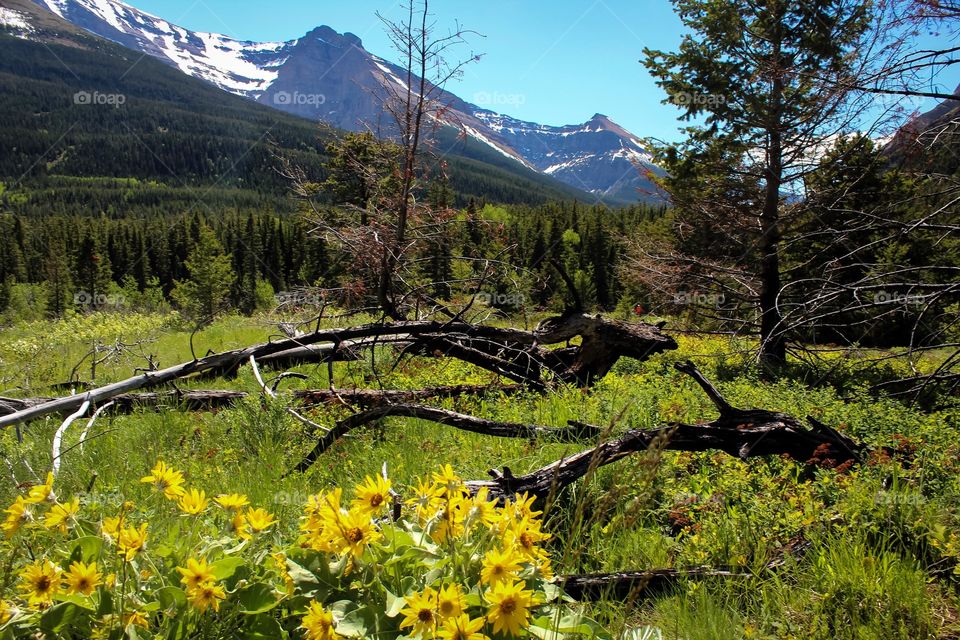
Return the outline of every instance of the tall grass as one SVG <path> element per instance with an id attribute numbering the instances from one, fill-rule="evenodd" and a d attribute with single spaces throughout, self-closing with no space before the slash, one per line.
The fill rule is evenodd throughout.
<path id="1" fill-rule="evenodd" d="M 715 357 L 731 345 L 713 337 L 681 340 L 681 350 L 643 363 L 624 361 L 590 392 L 569 388 L 552 393 L 442 400 L 441 406 L 500 420 L 559 426 L 573 419 L 606 426 L 612 435 L 629 428 L 651 428 L 672 420 L 692 422 L 713 417 L 716 411 L 693 382 L 673 370 L 670 363 L 692 355 L 732 403 L 818 417 L 874 447 L 898 447 L 910 455 L 876 458 L 844 475 L 779 459 L 740 461 L 719 453 L 645 453 L 597 470 L 544 503 L 557 573 L 713 566 L 733 567 L 749 578 L 679 583 L 674 591 L 657 597 L 625 602 L 609 598 L 582 606 L 621 638 L 820 638 L 881 639 L 958 637 L 957 596 L 951 570 L 960 551 L 958 528 L 960 409 L 921 414 L 895 402 L 860 396 L 854 403 L 829 386 L 810 388 L 797 382 L 760 383 L 752 374 L 734 375 L 740 360 Z M 146 500 L 149 489 L 137 482 L 159 458 L 172 463 L 211 494 L 241 491 L 288 522 L 295 522 L 305 497 L 323 487 L 352 485 L 386 467 L 400 488 L 448 462 L 465 478 L 484 478 L 488 469 L 508 466 L 516 475 L 584 449 L 585 445 L 492 438 L 413 419 L 389 419 L 350 434 L 329 450 L 305 474 L 287 474 L 311 447 L 315 436 L 285 412 L 282 400 L 263 400 L 249 371 L 243 368 L 236 379 L 180 385 L 247 390 L 253 395 L 235 407 L 215 413 L 146 410 L 127 416 L 101 416 L 82 449 L 77 446 L 79 425 L 68 432 L 59 482 L 66 492 L 86 492 L 87 500 L 115 506 L 126 500 Z M 3 386 L 19 395 L 44 395 L 50 384 L 64 381 L 93 339 L 142 341 L 161 367 L 190 359 L 189 330 L 163 318 L 100 318 L 99 325 L 40 323 L 0 331 Z M 50 466 L 50 443 L 60 418 L 50 417 L 30 424 L 20 444 L 10 430 L 0 435 L 2 504 L 10 502 L 21 484 L 37 481 Z M 418 358 L 378 370 L 383 384 L 397 388 L 491 380 L 490 375 L 459 362 Z M 196 355 L 266 340 L 273 332 L 266 321 L 230 317 L 195 335 Z M 340 387 L 371 386 L 369 364 L 337 363 L 333 382 Z M 124 378 L 143 363 L 131 354 L 99 366 L 97 384 Z M 299 367 L 308 379 L 285 381 L 282 390 L 327 386 L 326 365 Z M 346 413 L 333 405 L 310 410 L 311 419 L 326 427 Z M 810 543 L 804 555 L 784 557 L 785 549 L 800 539 Z M 775 559 L 784 560 L 775 570 L 766 566 Z"/>

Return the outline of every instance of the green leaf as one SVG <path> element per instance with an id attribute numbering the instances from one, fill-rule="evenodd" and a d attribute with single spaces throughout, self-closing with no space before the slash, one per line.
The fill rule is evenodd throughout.
<path id="1" fill-rule="evenodd" d="M 399 555 L 401 549 L 411 546 L 415 546 L 416 542 L 411 534 L 395 526 L 383 527 L 382 533 L 384 537 L 383 546 L 394 555 Z"/>
<path id="2" fill-rule="evenodd" d="M 349 612 L 337 623 L 335 629 L 338 634 L 345 636 L 353 636 L 366 637 L 374 635 L 377 626 L 375 616 L 372 610 L 367 607 L 360 607 Z"/>
<path id="3" fill-rule="evenodd" d="M 541 616 L 531 622 L 530 632 L 544 640 L 553 640 L 559 635 L 578 635 L 605 640 L 612 640 L 612 636 L 598 623 L 590 618 L 574 613 L 568 613 L 558 620 L 553 616 Z"/>
<path id="4" fill-rule="evenodd" d="M 237 557 L 226 557 L 211 564 L 210 568 L 213 575 L 216 580 L 225 580 L 233 576 L 236 571 L 244 564 L 244 559 Z"/>
<path id="5" fill-rule="evenodd" d="M 99 604 L 96 613 L 97 617 L 102 617 L 113 613 L 113 595 L 104 587 L 102 586 L 98 588 Z"/>
<path id="6" fill-rule="evenodd" d="M 85 536 L 76 540 L 70 558 L 70 563 L 79 561 L 88 564 L 98 559 L 101 555 L 103 544 L 103 539 L 98 536 Z"/>
<path id="7" fill-rule="evenodd" d="M 405 606 L 407 601 L 401 596 L 394 595 L 389 589 L 384 588 L 386 595 L 386 609 L 385 613 L 387 617 L 396 617 Z"/>
<path id="8" fill-rule="evenodd" d="M 275 640 L 289 638 L 288 633 L 282 629 L 278 621 L 273 616 L 260 615 L 248 617 L 248 623 L 240 630 L 240 638 L 243 640 Z"/>
<path id="9" fill-rule="evenodd" d="M 241 612 L 245 614 L 259 614 L 270 610 L 279 604 L 279 600 L 274 590 L 270 585 L 263 583 L 254 583 L 237 592 L 236 597 L 239 601 L 241 605 Z"/>
<path id="10" fill-rule="evenodd" d="M 314 574 L 296 562 L 293 561 L 288 558 L 286 562 L 287 566 L 287 570 L 298 592 L 306 596 L 310 597 L 314 596 L 321 587 L 320 582 Z"/>
<path id="11" fill-rule="evenodd" d="M 322 600 L 326 599 L 331 592 L 339 589 L 339 582 L 330 569 L 327 558 L 319 552 L 308 550 L 295 550 L 288 553 L 287 564 L 288 572 L 295 584 L 299 593 Z"/>
<path id="12" fill-rule="evenodd" d="M 562 594 L 561 590 L 555 583 L 543 581 L 542 588 L 545 595 L 545 602 L 552 602 L 559 598 Z"/>
<path id="13" fill-rule="evenodd" d="M 91 613 L 95 611 L 92 601 L 88 598 L 80 594 L 60 594 L 55 597 L 56 602 L 62 602 L 71 603 L 81 608 L 91 612 Z"/>
<path id="14" fill-rule="evenodd" d="M 154 594 L 158 603 L 163 610 L 167 610 L 178 609 L 186 606 L 186 593 L 181 589 L 174 586 L 168 586 L 157 590 Z"/>
<path id="15" fill-rule="evenodd" d="M 537 624 L 531 623 L 527 630 L 533 636 L 542 640 L 558 640 L 564 636 L 555 631 Z M 545 624 L 549 624 L 548 620 Z"/>
<path id="16" fill-rule="evenodd" d="M 66 627 L 74 623 L 82 614 L 85 611 L 72 602 L 63 602 L 53 606 L 41 615 L 40 620 L 40 627 L 44 632 L 56 634 Z"/>

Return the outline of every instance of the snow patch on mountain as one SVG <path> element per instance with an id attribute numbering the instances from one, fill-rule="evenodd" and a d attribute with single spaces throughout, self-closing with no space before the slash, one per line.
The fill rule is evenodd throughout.
<path id="1" fill-rule="evenodd" d="M 291 43 L 270 42 L 260 43 L 236 40 L 220 34 L 204 32 L 193 32 L 115 0 L 36 0 L 61 17 L 97 34 L 129 47 L 134 46 L 144 52 L 166 61 L 185 73 L 205 80 L 227 91 L 248 97 L 256 97 L 276 80 L 277 70 L 286 60 L 285 52 Z"/>
<path id="2" fill-rule="evenodd" d="M 363 129 L 386 120 L 382 99 L 407 92 L 406 70 L 365 50 L 358 36 L 319 26 L 297 41 L 260 43 L 237 40 L 220 34 L 190 31 L 117 0 L 33 0 L 82 29 L 160 59 L 191 76 L 205 80 L 222 89 L 304 117 L 324 120 L 345 129 Z M 446 91 L 436 97 L 445 105 L 441 119 L 471 138 L 530 169 L 546 174 L 577 188 L 619 200 L 636 200 L 637 189 L 650 185 L 645 169 L 657 170 L 642 140 L 600 113 L 581 124 L 554 126 L 525 121 L 475 106 Z"/>
<path id="3" fill-rule="evenodd" d="M 24 13 L 11 9 L 0 7 L 0 25 L 13 30 L 18 31 L 22 34 L 30 33 L 35 30 Z"/>

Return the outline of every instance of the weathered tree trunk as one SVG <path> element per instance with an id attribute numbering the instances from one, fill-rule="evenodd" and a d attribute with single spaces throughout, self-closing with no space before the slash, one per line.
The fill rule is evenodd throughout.
<path id="1" fill-rule="evenodd" d="M 650 449 L 663 450 L 696 451 L 718 450 L 742 459 L 761 456 L 786 455 L 798 461 L 830 467 L 838 466 L 849 461 L 858 462 L 862 460 L 863 446 L 812 418 L 808 418 L 809 428 L 792 416 L 760 409 L 739 409 L 731 406 L 691 363 L 677 364 L 677 369 L 693 377 L 704 390 L 720 411 L 720 416 L 711 422 L 693 425 L 679 423 L 652 430 L 631 430 L 618 437 L 569 457 L 564 458 L 522 476 L 516 476 L 506 467 L 502 471 L 490 470 L 493 480 L 469 481 L 468 486 L 474 491 L 486 487 L 492 496 L 502 498 L 525 492 L 541 496 L 546 496 L 585 476 L 593 470 L 620 460 L 634 453 Z"/>
<path id="2" fill-rule="evenodd" d="M 456 385 L 407 390 L 347 389 L 340 390 L 320 389 L 293 390 L 294 403 L 304 406 L 323 404 L 344 404 L 359 408 L 417 402 L 427 399 L 455 397 L 463 395 L 482 395 L 488 392 L 508 395 L 525 390 L 523 386 L 475 385 Z M 249 396 L 247 392 L 223 390 L 192 390 L 188 391 L 170 390 L 172 391 L 131 393 L 115 396 L 108 413 L 116 415 L 131 413 L 138 409 L 172 407 L 190 411 L 212 411 L 232 406 Z M 45 397 L 23 399 L 0 397 L 0 417 L 53 400 Z"/>
<path id="3" fill-rule="evenodd" d="M 293 471 L 302 472 L 306 470 L 335 442 L 348 432 L 360 426 L 374 422 L 389 416 L 421 419 L 455 427 L 459 429 L 485 435 L 500 437 L 533 439 L 546 437 L 562 441 L 576 441 L 597 437 L 600 432 L 599 428 L 583 424 L 573 424 L 565 428 L 552 427 L 496 421 L 432 407 L 410 404 L 397 404 L 393 405 L 381 405 L 347 417 L 341 420 L 321 437 L 315 447 L 299 464 Z"/>
<path id="4" fill-rule="evenodd" d="M 677 348 L 676 342 L 653 325 L 625 323 L 582 314 L 566 314 L 544 321 L 535 331 L 474 325 L 464 322 L 410 321 L 371 324 L 341 329 L 324 330 L 292 338 L 214 354 L 161 370 L 148 372 L 113 384 L 91 389 L 84 393 L 56 399 L 0 416 L 0 428 L 54 413 L 74 411 L 88 399 L 94 406 L 134 390 L 162 385 L 184 377 L 202 375 L 230 375 L 252 357 L 259 361 L 279 353 L 325 343 L 335 350 L 360 339 L 389 336 L 411 341 L 412 345 L 461 359 L 536 389 L 542 389 L 553 382 L 541 375 L 547 370 L 557 381 L 588 385 L 607 373 L 621 355 L 643 359 L 660 352 Z M 579 335 L 584 339 L 580 346 L 554 352 L 538 345 L 567 341 Z M 377 341 L 363 341 L 364 346 Z"/>
<path id="5" fill-rule="evenodd" d="M 329 403 L 344 404 L 366 408 L 384 405 L 414 403 L 436 398 L 450 398 L 465 395 L 483 395 L 489 393 L 496 393 L 510 395 L 527 390 L 520 385 L 450 385 L 411 390 L 373 389 L 356 389 L 334 390 L 327 389 L 313 390 L 294 390 L 293 395 L 300 405 L 311 405 Z"/>

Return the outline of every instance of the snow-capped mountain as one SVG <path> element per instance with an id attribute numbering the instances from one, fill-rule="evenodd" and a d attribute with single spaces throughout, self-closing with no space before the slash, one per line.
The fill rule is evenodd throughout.
<path id="1" fill-rule="evenodd" d="M 404 87 L 405 70 L 365 50 L 359 37 L 321 26 L 292 41 L 262 43 L 236 40 L 221 34 L 191 31 L 116 0 L 34 0 L 37 4 L 85 30 L 164 61 L 187 74 L 209 82 L 222 89 L 299 116 L 322 121 L 346 130 L 389 130 L 391 124 L 382 102 L 391 89 Z M 451 107 L 444 112 L 444 120 L 470 137 L 525 166 L 577 188 L 613 200 L 637 200 L 652 192 L 649 175 L 658 172 L 641 140 L 600 113 L 584 124 L 555 127 L 522 121 L 480 107 L 446 92 L 440 99 Z"/>

